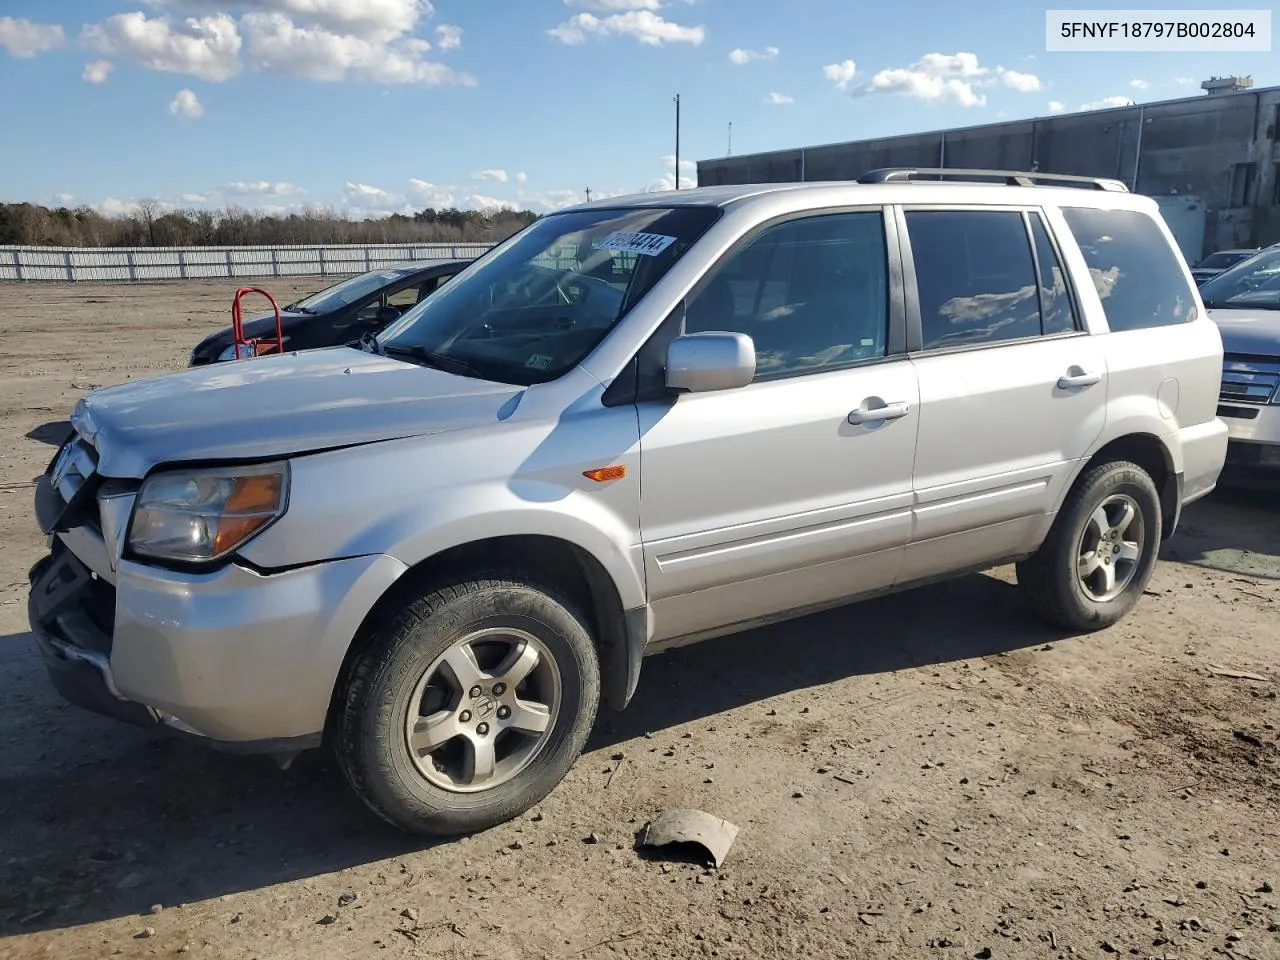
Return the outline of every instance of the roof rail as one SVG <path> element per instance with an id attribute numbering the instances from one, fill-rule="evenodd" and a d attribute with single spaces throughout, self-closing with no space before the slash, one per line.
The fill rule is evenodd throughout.
<path id="1" fill-rule="evenodd" d="M 1038 182 L 1054 185 L 1075 186 L 1114 192 L 1129 192 L 1127 187 L 1122 181 L 1114 179 L 1022 171 L 950 168 L 887 167 L 870 170 L 860 176 L 856 182 L 865 184 L 920 180 L 928 178 L 954 178 L 970 180 L 983 180 L 998 179 L 1008 185 L 1033 186 Z"/>

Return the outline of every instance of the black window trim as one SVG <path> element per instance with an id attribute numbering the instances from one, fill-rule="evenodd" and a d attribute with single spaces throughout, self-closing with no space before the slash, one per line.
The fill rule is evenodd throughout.
<path id="1" fill-rule="evenodd" d="M 1041 312 L 1041 339 L 1050 339 L 1085 332 L 1083 318 L 1065 260 L 1059 247 L 1051 225 L 1041 208 L 1028 208 L 1023 211 L 1024 223 L 1028 234 L 1037 281 L 1040 290 Z M 1072 330 L 1055 334 L 1044 334 L 1047 302 L 1039 254 L 1036 246 L 1032 218 L 1038 216 L 1063 278 L 1064 286 L 1072 316 Z"/>
<path id="2" fill-rule="evenodd" d="M 652 377 L 658 370 L 640 370 L 641 356 L 652 365 L 665 355 L 665 348 L 683 326 L 686 305 L 702 292 L 721 268 L 765 231 L 791 222 L 841 214 L 880 213 L 884 233 L 888 300 L 887 307 L 886 351 L 884 356 L 847 361 L 804 370 L 788 371 L 757 377 L 742 390 L 761 383 L 847 370 L 903 360 L 908 357 L 906 302 L 906 288 L 898 224 L 891 205 L 871 203 L 827 206 L 789 212 L 757 223 L 737 238 L 701 275 L 626 364 L 602 395 L 603 406 L 617 406 L 665 399 L 673 400 L 680 395 L 665 389 L 643 389 L 640 384 L 646 372 Z"/>
<path id="3" fill-rule="evenodd" d="M 1082 329 L 1083 318 L 1071 279 L 1051 223 L 1042 206 L 1034 204 L 988 204 L 935 202 L 925 203 L 895 204 L 895 217 L 899 222 L 898 231 L 905 281 L 908 357 L 929 357 L 996 349 L 1024 344 L 1089 336 L 1089 331 Z M 1041 332 L 1033 336 L 1006 339 L 985 343 L 969 343 L 940 348 L 926 349 L 923 345 L 923 333 L 918 286 L 914 258 L 906 222 L 906 213 L 919 211 L 932 212 L 950 211 L 963 212 L 1013 212 L 1022 214 L 1025 235 L 1032 254 L 1033 270 L 1037 262 L 1034 241 L 1026 219 L 1031 211 L 1039 213 L 1062 266 L 1076 326 L 1073 330 L 1047 335 L 1043 333 L 1043 311 L 1041 315 Z M 1037 268 L 1035 278 L 1038 291 L 1040 287 L 1040 276 Z"/>

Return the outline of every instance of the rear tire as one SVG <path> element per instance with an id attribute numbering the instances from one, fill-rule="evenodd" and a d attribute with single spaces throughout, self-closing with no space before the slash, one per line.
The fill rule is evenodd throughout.
<path id="1" fill-rule="evenodd" d="M 1137 463 L 1116 461 L 1092 467 L 1078 480 L 1039 551 L 1033 557 L 1017 565 L 1017 580 L 1036 615 L 1051 625 L 1079 633 L 1105 629 L 1125 616 L 1143 593 L 1153 573 L 1161 540 L 1162 519 L 1159 495 L 1152 479 Z"/>
<path id="2" fill-rule="evenodd" d="M 568 772 L 584 746 L 598 707 L 600 679 L 595 645 L 582 617 L 565 598 L 519 578 L 472 580 L 427 592 L 374 634 L 353 663 L 339 707 L 334 744 L 339 763 L 355 792 L 378 815 L 406 832 L 431 835 L 454 835 L 482 830 L 510 819 L 542 800 Z"/>

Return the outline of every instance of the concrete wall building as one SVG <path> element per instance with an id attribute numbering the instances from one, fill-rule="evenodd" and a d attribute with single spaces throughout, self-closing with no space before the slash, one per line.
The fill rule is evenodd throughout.
<path id="1" fill-rule="evenodd" d="M 1280 241 L 1280 87 L 1253 88 L 1250 79 L 1230 77 L 1205 80 L 1201 96 L 1024 120 L 698 161 L 698 185 L 855 179 L 869 169 L 895 166 L 1010 169 L 1114 178 L 1124 181 L 1133 191 L 1159 199 L 1189 260 L 1221 248 L 1265 246 Z"/>

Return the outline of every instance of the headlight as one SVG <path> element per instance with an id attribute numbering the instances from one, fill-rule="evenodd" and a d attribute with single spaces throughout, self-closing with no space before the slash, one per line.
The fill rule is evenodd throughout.
<path id="1" fill-rule="evenodd" d="M 280 462 L 247 467 L 164 472 L 148 478 L 139 492 L 129 532 L 128 546 L 136 553 L 157 559 L 195 563 L 220 559 L 259 533 L 286 511 L 289 480 L 288 464 Z"/>
<path id="2" fill-rule="evenodd" d="M 218 356 L 216 362 L 221 362 L 230 361 L 236 359 L 243 359 L 251 357 L 255 355 L 255 351 L 254 347 L 248 345 L 232 343 L 221 352 Z"/>

